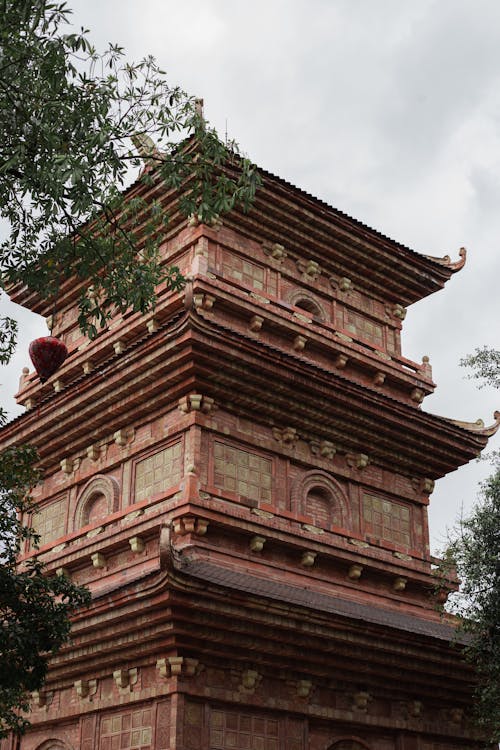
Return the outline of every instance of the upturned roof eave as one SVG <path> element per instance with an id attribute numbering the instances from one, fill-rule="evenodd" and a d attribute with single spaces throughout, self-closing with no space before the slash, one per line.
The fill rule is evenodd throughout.
<path id="1" fill-rule="evenodd" d="M 441 289 L 454 273 L 464 266 L 466 252 L 460 251 L 461 260 L 453 263 L 448 256 L 437 258 L 420 253 L 374 229 L 269 171 L 258 166 L 263 185 L 258 189 L 254 203 L 247 215 L 235 209 L 227 215 L 227 222 L 237 228 L 241 222 L 244 233 L 254 233 L 245 217 L 269 215 L 273 208 L 273 202 L 283 201 L 282 214 L 287 217 L 289 240 L 293 242 L 293 235 L 298 225 L 301 232 L 311 233 L 311 249 L 318 252 L 313 235 L 317 231 L 327 243 L 330 238 L 331 247 L 323 250 L 326 260 L 335 263 L 338 259 L 339 251 L 334 249 L 335 243 L 341 241 L 345 246 L 344 259 L 348 258 L 349 248 L 364 256 L 365 277 L 356 280 L 361 287 L 365 285 L 373 292 L 379 288 L 379 296 L 390 293 L 394 300 L 407 306 Z M 44 300 L 37 294 L 20 285 L 16 285 L 11 291 L 13 301 L 41 314 L 46 314 Z M 161 190 L 161 185 L 157 178 L 159 167 L 148 172 L 155 184 L 145 184 L 139 176 L 123 193 L 124 199 L 137 195 L 143 195 Z M 279 240 L 273 235 L 273 224 L 256 221 L 257 240 Z M 169 234 L 178 229 L 182 219 L 178 216 L 169 229 Z M 178 201 L 171 191 L 164 191 L 170 194 L 169 200 L 173 205 Z M 225 170 L 234 174 L 238 171 L 233 164 Z M 188 139 L 186 149 L 192 149 L 192 140 Z M 306 252 L 301 239 L 296 245 Z M 70 279 L 64 286 L 70 286 L 75 281 Z M 345 259 L 347 272 L 350 262 Z"/>

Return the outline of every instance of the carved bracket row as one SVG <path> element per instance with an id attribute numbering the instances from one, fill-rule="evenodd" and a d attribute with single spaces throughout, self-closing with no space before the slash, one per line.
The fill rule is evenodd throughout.
<path id="1" fill-rule="evenodd" d="M 97 461 L 106 456 L 107 450 L 107 443 L 112 441 L 119 446 L 124 447 L 132 443 L 135 438 L 135 429 L 132 427 L 124 427 L 114 432 L 111 439 L 103 441 L 98 444 L 93 444 L 87 447 L 84 457 L 88 458 L 93 461 Z M 72 458 L 66 457 L 60 461 L 60 470 L 69 475 L 78 470 L 81 464 L 82 457 L 76 457 Z"/>
<path id="2" fill-rule="evenodd" d="M 281 428 L 275 427 L 272 430 L 273 437 L 276 441 L 283 445 L 294 448 L 299 440 L 299 435 L 294 427 L 285 427 Z M 327 440 L 311 440 L 309 443 L 310 452 L 314 455 L 329 459 L 333 459 L 337 452 L 336 446 L 331 442 Z M 351 468 L 364 469 L 370 464 L 370 459 L 368 455 L 361 453 L 348 453 L 345 458 L 347 463 Z"/>

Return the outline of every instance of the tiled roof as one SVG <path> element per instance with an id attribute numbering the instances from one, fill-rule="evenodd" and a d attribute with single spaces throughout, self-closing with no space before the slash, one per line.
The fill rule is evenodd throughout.
<path id="1" fill-rule="evenodd" d="M 456 641 L 457 637 L 455 629 L 446 623 L 424 619 L 416 616 L 343 599 L 308 589 L 261 577 L 232 569 L 202 560 L 182 556 L 175 561 L 175 567 L 194 578 L 232 590 L 251 594 L 281 602 L 363 622 L 430 637 L 445 641 Z"/>

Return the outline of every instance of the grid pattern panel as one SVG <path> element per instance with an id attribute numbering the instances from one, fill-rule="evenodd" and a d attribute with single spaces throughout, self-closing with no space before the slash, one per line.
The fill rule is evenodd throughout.
<path id="1" fill-rule="evenodd" d="M 135 501 L 138 502 L 163 491 L 180 481 L 182 474 L 182 445 L 180 441 L 137 463 L 136 469 L 135 488 Z"/>
<path id="2" fill-rule="evenodd" d="M 212 710 L 210 720 L 210 750 L 279 750 L 279 722 L 274 719 L 270 719 L 260 716 L 244 713 L 238 713 L 219 710 Z"/>
<path id="3" fill-rule="evenodd" d="M 267 502 L 271 501 L 272 473 L 272 461 L 250 452 L 232 447 L 220 442 L 214 442 L 214 485 L 220 488 L 253 500 Z"/>
<path id="4" fill-rule="evenodd" d="M 363 316 L 348 309 L 347 314 L 347 329 L 359 337 L 368 341 L 382 348 L 384 344 L 383 330 L 382 326 L 375 323 Z"/>
<path id="5" fill-rule="evenodd" d="M 411 547 L 410 520 L 410 509 L 403 505 L 391 501 L 367 494 L 363 495 L 363 518 L 366 531 L 379 539 L 392 542 L 407 547 Z"/>
<path id="6" fill-rule="evenodd" d="M 142 709 L 106 717 L 101 721 L 99 750 L 151 750 L 152 735 L 151 720 L 151 709 Z"/>
<path id="7" fill-rule="evenodd" d="M 40 536 L 40 547 L 64 535 L 65 531 L 66 505 L 63 498 L 59 499 L 44 507 L 33 516 L 33 525 L 35 529 Z"/>
<path id="8" fill-rule="evenodd" d="M 265 290 L 266 286 L 266 269 L 234 254 L 224 253 L 222 261 L 222 271 L 224 278 L 232 278 L 244 285 L 259 291 Z"/>

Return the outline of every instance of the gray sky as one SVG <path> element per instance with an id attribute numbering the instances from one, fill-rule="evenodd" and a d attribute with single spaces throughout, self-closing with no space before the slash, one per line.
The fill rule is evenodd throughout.
<path id="1" fill-rule="evenodd" d="M 497 0 L 376 0 L 254 0 L 253 4 L 236 0 L 183 0 L 72 0 L 75 24 L 89 28 L 98 49 L 110 41 L 124 45 L 131 60 L 152 53 L 169 75 L 169 82 L 205 99 L 205 116 L 224 134 L 225 128 L 256 163 L 421 253 L 456 258 L 462 244 L 468 248 L 468 263 L 440 292 L 410 308 L 404 324 L 403 355 L 420 362 L 423 354 L 429 354 L 438 391 L 424 401 L 424 410 L 473 422 L 480 416 L 489 426 L 494 410 L 500 407 L 500 394 L 490 389 L 478 390 L 458 365 L 460 358 L 484 343 L 500 349 L 498 322 L 499 305 L 497 288 L 500 272 L 500 4 Z M 452 526 L 462 507 L 469 509 L 476 495 L 478 482 L 492 471 L 486 463 L 473 463 L 439 482 L 430 502 L 431 536 L 435 549 L 444 543 L 446 526 Z M 22 339 L 13 363 L 0 374 L 2 404 L 14 410 L 12 398 L 22 366 L 28 363 L 28 341 L 47 331 L 41 320 L 22 316 Z"/>

